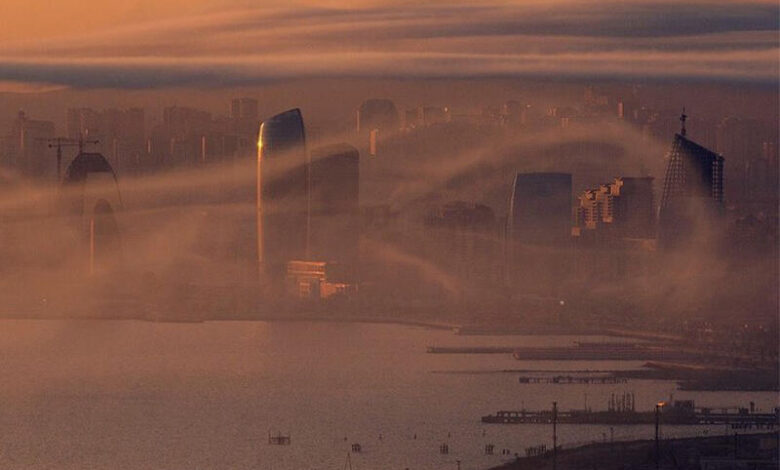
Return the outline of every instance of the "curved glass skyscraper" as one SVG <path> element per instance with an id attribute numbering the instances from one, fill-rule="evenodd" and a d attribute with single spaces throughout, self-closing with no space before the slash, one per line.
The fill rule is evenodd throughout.
<path id="1" fill-rule="evenodd" d="M 272 117 L 261 124 L 258 145 L 257 184 L 257 219 L 258 259 L 261 269 L 273 279 L 279 280 L 284 277 L 286 263 L 291 260 L 307 259 L 309 225 L 308 164 L 303 119 L 299 109 L 293 109 Z"/>
<path id="2" fill-rule="evenodd" d="M 572 176 L 567 173 L 517 173 L 514 181 L 510 204 L 507 231 L 508 238 L 512 240 L 527 243 L 533 243 L 552 244 L 564 242 L 570 237 L 571 223 L 571 204 Z"/>

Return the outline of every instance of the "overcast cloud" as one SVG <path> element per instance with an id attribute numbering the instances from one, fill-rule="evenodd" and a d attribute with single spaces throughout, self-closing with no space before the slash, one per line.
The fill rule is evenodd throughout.
<path id="1" fill-rule="evenodd" d="M 606 1 L 498 3 L 406 5 L 400 8 L 382 5 L 359 9 L 307 7 L 285 8 L 243 8 L 135 25 L 106 32 L 38 41 L 29 39 L 0 45 L 0 81 L 60 85 L 78 88 L 158 88 L 178 86 L 220 87 L 259 84 L 274 80 L 317 77 L 416 78 L 535 77 L 609 79 L 698 80 L 775 84 L 778 76 L 778 21 L 780 10 L 776 2 L 697 1 L 675 2 L 659 1 Z"/>

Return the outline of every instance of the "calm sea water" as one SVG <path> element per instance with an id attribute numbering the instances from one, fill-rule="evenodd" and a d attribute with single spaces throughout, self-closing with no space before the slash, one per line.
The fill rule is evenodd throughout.
<path id="1" fill-rule="evenodd" d="M 504 462 L 501 449 L 523 454 L 525 447 L 553 442 L 549 425 L 483 425 L 479 418 L 500 409 L 547 409 L 555 399 L 561 408 L 604 408 L 611 393 L 635 392 L 638 409 L 651 409 L 653 404 L 674 394 L 674 399 L 695 399 L 699 406 L 745 405 L 751 400 L 764 410 L 778 405 L 777 393 L 677 392 L 671 382 L 639 381 L 616 385 L 520 385 L 514 373 L 490 373 L 501 369 L 606 369 L 638 367 L 638 363 L 519 362 L 506 355 L 426 355 L 427 345 L 568 345 L 577 340 L 599 341 L 607 338 L 522 336 L 459 336 L 447 331 L 395 325 L 327 323 L 214 322 L 187 324 L 105 321 L 0 321 L 0 468 L 53 469 L 343 469 L 352 443 L 360 443 L 363 452 L 350 456 L 353 469 L 455 469 L 459 459 L 463 469 L 484 469 Z M 564 426 L 559 427 L 559 441 L 565 445 L 611 438 L 609 426 Z M 654 432 L 650 426 L 615 426 L 614 439 L 650 438 Z M 724 428 L 666 427 L 662 430 L 665 436 L 724 432 Z M 268 433 L 290 434 L 291 446 L 268 446 Z M 494 444 L 496 456 L 483 455 L 485 444 Z M 447 443 L 451 453 L 441 456 L 438 446 Z"/>

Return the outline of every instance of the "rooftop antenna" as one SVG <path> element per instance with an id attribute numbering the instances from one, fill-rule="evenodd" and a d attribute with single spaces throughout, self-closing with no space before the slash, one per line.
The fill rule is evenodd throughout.
<path id="1" fill-rule="evenodd" d="M 99 144 L 99 139 L 88 139 L 89 133 L 89 129 L 87 129 L 79 135 L 78 144 L 79 154 L 83 153 L 85 144 Z"/>
<path id="2" fill-rule="evenodd" d="M 83 152 L 85 144 L 97 144 L 100 142 L 96 139 L 90 140 L 85 140 L 83 133 L 78 140 L 64 137 L 59 137 L 48 139 L 44 139 L 49 143 L 48 148 L 56 148 L 57 152 L 57 182 L 61 181 L 62 150 L 63 147 L 78 147 L 78 154 L 84 153 Z"/>
<path id="3" fill-rule="evenodd" d="M 55 137 L 57 138 L 48 139 L 49 144 L 48 145 L 49 148 L 56 148 L 57 152 L 56 154 L 57 162 L 56 168 L 57 172 L 57 182 L 59 183 L 61 179 L 62 148 L 72 146 L 79 145 L 72 139 L 64 137 Z"/>
<path id="4" fill-rule="evenodd" d="M 681 130 L 680 135 L 684 137 L 686 136 L 686 126 L 685 124 L 688 116 L 685 113 L 685 107 L 683 107 L 681 116 L 679 118 L 681 122 Z"/>

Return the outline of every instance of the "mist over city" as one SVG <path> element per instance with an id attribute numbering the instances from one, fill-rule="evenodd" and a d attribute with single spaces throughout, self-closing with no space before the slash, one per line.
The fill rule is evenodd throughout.
<path id="1" fill-rule="evenodd" d="M 95 2 L 9 1 L 0 10 L 0 265 L 0 421 L 1 468 L 523 469 L 778 468 L 778 326 L 780 271 L 778 262 L 780 9 L 776 2 L 715 0 L 440 2 L 250 2 L 230 0 Z"/>

